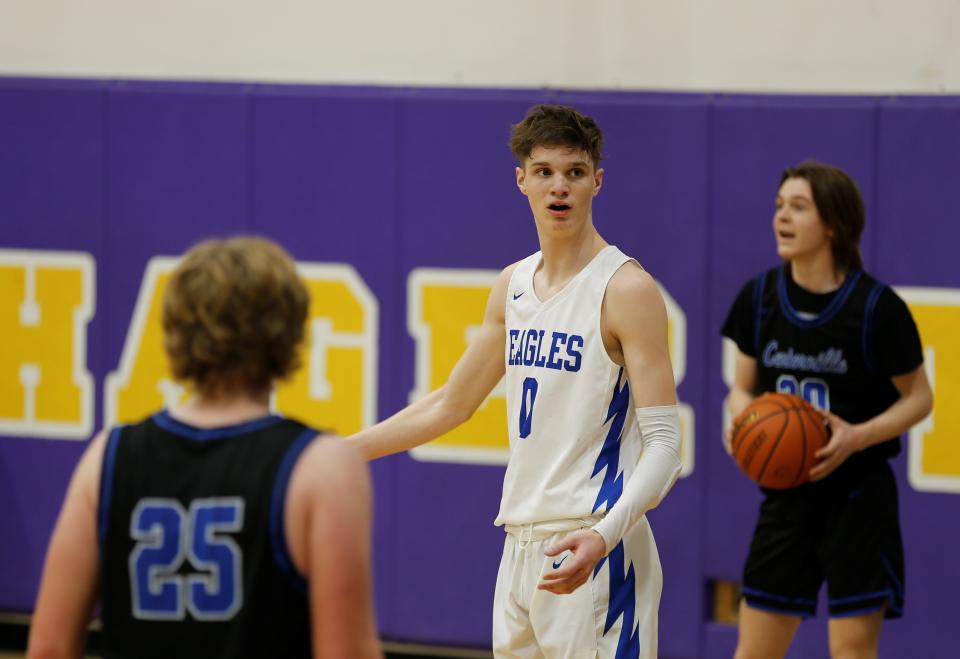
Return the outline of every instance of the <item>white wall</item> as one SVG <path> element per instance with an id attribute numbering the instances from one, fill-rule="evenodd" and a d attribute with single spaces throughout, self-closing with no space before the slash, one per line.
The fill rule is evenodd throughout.
<path id="1" fill-rule="evenodd" d="M 0 0 L 0 75 L 63 76 L 344 83 L 722 91 L 858 93 L 960 93 L 960 0 L 633 0 L 310 0 Z"/>

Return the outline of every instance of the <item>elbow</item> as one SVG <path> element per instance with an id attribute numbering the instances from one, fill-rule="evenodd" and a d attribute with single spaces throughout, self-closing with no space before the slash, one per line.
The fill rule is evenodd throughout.
<path id="1" fill-rule="evenodd" d="M 927 387 L 923 395 L 921 402 L 921 419 L 923 419 L 930 415 L 933 410 L 933 405 L 934 399 L 932 390 L 928 387 Z"/>
<path id="2" fill-rule="evenodd" d="M 446 432 L 470 420 L 476 410 L 452 400 L 452 397 L 446 395 L 446 391 L 447 385 L 445 384 L 437 390 L 438 400 L 437 410 L 439 414 L 441 431 Z"/>
<path id="3" fill-rule="evenodd" d="M 450 411 L 450 423 L 452 427 L 456 427 L 465 423 L 473 417 L 475 410 L 465 409 L 455 409 Z"/>

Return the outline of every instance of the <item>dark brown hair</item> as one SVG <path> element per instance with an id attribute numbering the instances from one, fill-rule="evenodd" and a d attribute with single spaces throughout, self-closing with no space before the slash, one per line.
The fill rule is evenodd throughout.
<path id="1" fill-rule="evenodd" d="M 789 178 L 799 178 L 808 181 L 812 192 L 813 200 L 823 224 L 831 231 L 832 254 L 835 268 L 845 270 L 863 268 L 859 243 L 865 224 L 865 206 L 860 191 L 852 178 L 841 169 L 812 160 L 808 160 L 785 170 L 780 178 L 780 186 Z"/>
<path id="2" fill-rule="evenodd" d="M 561 105 L 546 105 L 540 104 L 530 108 L 521 122 L 512 126 L 511 132 L 510 147 L 513 154 L 522 165 L 536 146 L 568 147 L 585 152 L 591 157 L 594 168 L 598 167 L 603 155 L 603 135 L 595 120 L 582 114 L 572 107 Z"/>
<path id="3" fill-rule="evenodd" d="M 289 255 L 275 243 L 255 236 L 205 241 L 190 249 L 171 275 L 164 297 L 162 315 L 165 347 L 175 378 L 188 381 L 203 395 L 260 392 L 274 381 L 292 374 L 299 366 L 298 349 L 303 337 L 310 297 Z"/>

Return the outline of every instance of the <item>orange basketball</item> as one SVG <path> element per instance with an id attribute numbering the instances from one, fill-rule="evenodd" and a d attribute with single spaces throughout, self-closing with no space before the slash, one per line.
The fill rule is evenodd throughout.
<path id="1" fill-rule="evenodd" d="M 755 399 L 733 422 L 731 442 L 732 454 L 739 467 L 753 480 L 762 486 L 773 489 L 788 489 L 809 481 L 809 471 L 816 462 L 815 453 L 828 442 L 829 428 L 826 418 L 811 405 L 799 397 L 782 393 L 766 393 Z"/>

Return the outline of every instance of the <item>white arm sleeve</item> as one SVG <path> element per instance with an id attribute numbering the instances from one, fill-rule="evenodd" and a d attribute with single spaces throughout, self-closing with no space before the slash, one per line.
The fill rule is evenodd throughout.
<path id="1" fill-rule="evenodd" d="M 681 470 L 679 413 L 677 405 L 636 408 L 636 416 L 641 436 L 642 452 L 635 468 L 620 498 L 604 518 L 592 528 L 603 537 L 608 552 L 612 550 L 632 526 L 636 524 L 647 511 L 657 506 L 675 482 Z"/>

